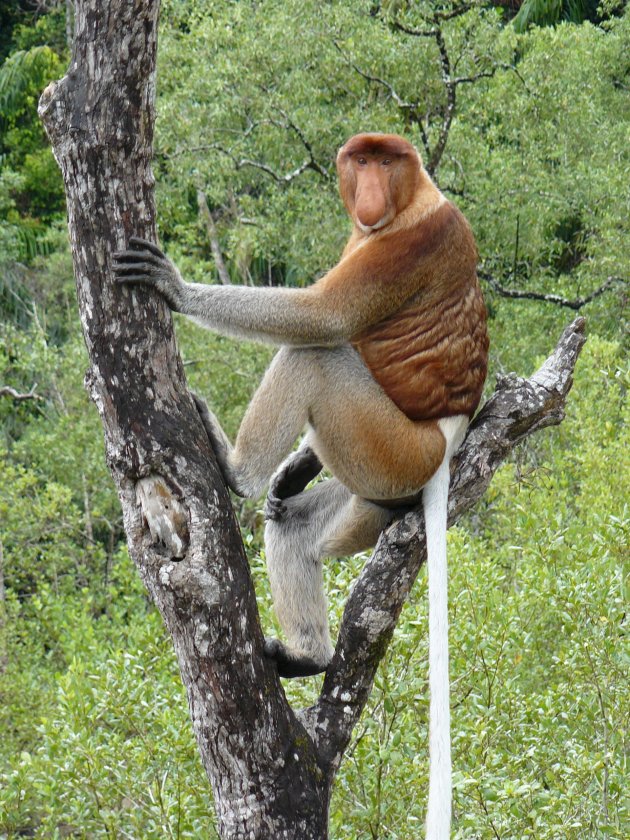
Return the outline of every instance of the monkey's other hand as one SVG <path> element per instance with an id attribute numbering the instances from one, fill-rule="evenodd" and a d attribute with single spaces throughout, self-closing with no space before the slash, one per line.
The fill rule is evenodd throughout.
<path id="1" fill-rule="evenodd" d="M 319 474 L 323 466 L 316 454 L 309 446 L 303 446 L 288 457 L 271 479 L 264 509 L 265 520 L 280 521 L 286 517 L 287 507 L 283 502 L 283 500 L 301 493 L 308 483 Z"/>
<path id="2" fill-rule="evenodd" d="M 177 269 L 156 245 L 137 237 L 131 237 L 129 241 L 129 250 L 113 253 L 113 267 L 117 282 L 121 284 L 141 284 L 153 287 L 165 298 L 171 308 L 177 312 L 180 308 L 186 286 Z"/>
<path id="3" fill-rule="evenodd" d="M 301 656 L 293 654 L 284 644 L 277 639 L 265 637 L 264 652 L 266 657 L 276 662 L 279 676 L 287 678 L 303 677 L 313 675 L 324 672 L 327 668 L 327 664 L 322 664 L 311 658 L 306 656 Z"/>

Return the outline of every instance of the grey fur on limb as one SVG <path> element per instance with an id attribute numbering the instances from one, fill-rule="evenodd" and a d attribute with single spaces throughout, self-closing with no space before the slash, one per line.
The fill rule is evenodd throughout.
<path id="1" fill-rule="evenodd" d="M 313 739 L 323 762 L 334 769 L 338 767 L 354 727 L 368 698 L 377 666 L 390 640 L 402 608 L 426 555 L 423 515 L 418 509 L 393 523 L 382 535 L 374 551 L 354 585 L 345 607 L 334 657 L 327 671 L 320 697 L 316 704 L 302 713 L 302 720 Z M 574 368 L 585 340 L 585 319 L 579 316 L 565 329 L 554 351 L 534 375 L 527 380 L 513 375 L 499 378 L 496 389 L 471 424 L 466 438 L 452 464 L 449 504 L 449 526 L 481 498 L 497 468 L 519 442 L 534 432 L 563 421 L 566 398 L 572 385 Z"/>

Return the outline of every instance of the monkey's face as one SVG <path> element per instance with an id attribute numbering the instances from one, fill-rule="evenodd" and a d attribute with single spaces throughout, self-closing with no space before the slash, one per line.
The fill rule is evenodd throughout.
<path id="1" fill-rule="evenodd" d="M 363 134 L 351 138 L 341 149 L 337 158 L 340 193 L 346 207 L 356 225 L 365 233 L 381 229 L 389 224 L 411 202 L 418 185 L 420 165 L 419 157 L 414 147 L 405 140 L 395 135 Z"/>

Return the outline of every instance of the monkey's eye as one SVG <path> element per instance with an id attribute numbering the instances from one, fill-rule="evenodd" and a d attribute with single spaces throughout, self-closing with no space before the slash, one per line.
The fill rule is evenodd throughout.
<path id="1" fill-rule="evenodd" d="M 367 161 L 365 157 L 358 157 L 357 160 L 358 165 L 363 166 L 367 165 Z"/>
<path id="2" fill-rule="evenodd" d="M 381 162 L 383 166 L 390 166 L 392 162 L 392 160 L 390 159 L 385 159 Z"/>

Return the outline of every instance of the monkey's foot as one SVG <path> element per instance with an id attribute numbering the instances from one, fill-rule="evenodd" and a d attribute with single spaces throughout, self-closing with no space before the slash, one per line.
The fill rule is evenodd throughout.
<path id="1" fill-rule="evenodd" d="M 286 513 L 286 507 L 283 503 L 283 500 L 302 492 L 308 483 L 319 474 L 323 466 L 320 460 L 310 447 L 303 447 L 289 457 L 271 479 L 264 511 L 265 518 L 274 521 L 282 520 Z"/>
<path id="2" fill-rule="evenodd" d="M 277 665 L 279 676 L 287 678 L 302 677 L 309 676 L 321 673 L 325 671 L 328 663 L 322 663 L 310 657 L 293 654 L 284 644 L 277 639 L 271 638 L 265 638 L 264 651 L 266 657 L 275 661 Z"/>

